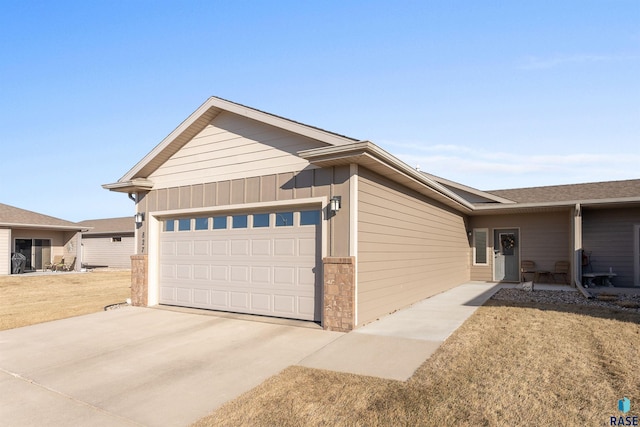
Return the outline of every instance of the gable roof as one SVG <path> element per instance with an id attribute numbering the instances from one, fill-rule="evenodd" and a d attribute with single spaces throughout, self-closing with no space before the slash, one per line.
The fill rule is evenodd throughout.
<path id="1" fill-rule="evenodd" d="M 330 146 L 334 146 L 352 143 L 358 140 L 301 123 L 217 97 L 211 97 L 195 111 L 129 171 L 115 183 L 102 185 L 106 189 L 122 192 L 132 192 L 142 190 L 150 190 L 154 184 L 146 178 L 151 174 L 215 119 L 221 112 L 225 111 L 320 141 Z"/>
<path id="2" fill-rule="evenodd" d="M 43 228 L 65 230 L 80 230 L 86 228 L 79 224 L 50 216 L 0 203 L 0 226 L 16 228 Z"/>
<path id="3" fill-rule="evenodd" d="M 133 235 L 135 230 L 135 224 L 133 216 L 128 216 L 126 217 L 109 218 L 101 219 L 85 220 L 78 223 L 84 226 L 93 228 L 82 234 L 85 235 L 112 234 L 129 234 Z"/>
<path id="4" fill-rule="evenodd" d="M 518 203 L 530 203 L 553 202 L 586 200 L 619 199 L 633 197 L 640 197 L 640 179 L 630 180 L 599 182 L 577 184 L 522 188 L 516 189 L 509 189 L 486 191 L 488 193 L 511 200 Z"/>

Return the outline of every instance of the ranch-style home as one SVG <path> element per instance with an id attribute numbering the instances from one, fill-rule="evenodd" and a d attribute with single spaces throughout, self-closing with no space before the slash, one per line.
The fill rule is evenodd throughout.
<path id="1" fill-rule="evenodd" d="M 128 217 L 108 218 L 101 219 L 85 220 L 78 223 L 88 229 L 82 233 L 82 265 L 88 268 L 101 267 L 122 268 L 127 269 L 131 268 L 131 255 L 135 254 L 135 245 L 134 234 L 135 225 L 133 215 Z"/>
<path id="2" fill-rule="evenodd" d="M 82 242 L 81 230 L 87 229 L 79 224 L 0 203 L 0 259 L 5 260 L 0 263 L 0 275 L 7 275 L 12 273 L 12 265 L 11 258 L 14 253 L 20 253 L 26 257 L 25 271 L 35 271 L 42 270 L 48 267 L 56 257 L 62 262 L 66 259 L 68 267 L 78 271 L 80 263 L 75 261 L 79 254 Z"/>
<path id="3" fill-rule="evenodd" d="M 152 306 L 162 304 L 318 321 L 326 329 L 347 331 L 417 301 L 469 281 L 521 282 L 522 266 L 533 261 L 537 280 L 567 282 L 582 289 L 583 259 L 588 255 L 589 272 L 608 271 L 616 286 L 640 286 L 640 180 L 484 192 L 416 170 L 369 141 L 353 139 L 212 96 L 118 181 L 102 187 L 129 194 L 136 206 L 136 255 L 132 256 L 132 299 L 136 305 Z M 557 261 L 569 265 L 564 276 L 554 277 Z"/>

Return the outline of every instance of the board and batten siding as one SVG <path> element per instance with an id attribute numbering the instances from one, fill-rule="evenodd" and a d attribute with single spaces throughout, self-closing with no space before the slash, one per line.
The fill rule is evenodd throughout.
<path id="1" fill-rule="evenodd" d="M 325 146 L 321 142 L 227 112 L 222 112 L 204 129 L 187 143 L 161 166 L 148 177 L 154 182 L 154 188 L 158 189 L 210 182 L 216 182 L 248 177 L 255 177 L 290 171 L 297 171 L 307 168 L 312 168 L 307 161 L 296 155 L 298 151 Z"/>
<path id="2" fill-rule="evenodd" d="M 511 215 L 506 214 L 485 216 L 475 216 L 470 219 L 470 227 L 474 229 L 481 228 L 489 229 L 488 238 L 488 265 L 484 266 L 476 265 L 471 265 L 471 280 L 478 281 L 493 281 L 493 229 L 519 228 L 519 238 L 520 260 L 529 260 L 534 261 L 538 270 L 554 271 L 556 261 L 572 261 L 571 220 L 571 211 L 559 211 L 555 212 L 522 213 Z"/>
<path id="3" fill-rule="evenodd" d="M 634 286 L 634 225 L 640 224 L 640 208 L 596 209 L 583 208 L 583 247 L 586 251 L 591 253 L 591 262 L 593 271 L 609 271 L 610 266 L 617 276 L 613 281 L 616 286 Z"/>
<path id="4" fill-rule="evenodd" d="M 364 168 L 360 168 L 358 179 L 358 283 L 357 288 L 358 324 L 362 325 L 388 313 L 461 284 L 469 280 L 470 248 L 466 233 L 464 215 L 382 177 Z"/>
<path id="5" fill-rule="evenodd" d="M 84 236 L 82 240 L 83 249 L 82 253 L 83 265 L 94 266 L 104 266 L 116 268 L 131 268 L 131 257 L 135 252 L 135 240 L 133 236 L 115 235 L 111 236 Z M 120 238 L 120 241 L 113 241 L 114 236 Z"/>
<path id="6" fill-rule="evenodd" d="M 6 228 L 4 229 L 0 229 L 0 260 L 2 260 L 0 263 L 0 275 L 6 275 L 11 273 L 11 229 Z"/>
<path id="7" fill-rule="evenodd" d="M 342 208 L 338 214 L 331 218 L 329 233 L 329 256 L 349 256 L 349 220 L 350 196 L 349 189 L 350 171 L 349 166 L 336 166 L 338 167 L 309 169 L 293 172 L 287 172 L 256 177 L 248 177 L 216 182 L 207 182 L 183 186 L 160 189 L 141 195 L 137 208 L 139 212 L 159 212 L 202 208 L 203 213 L 209 208 L 218 208 L 231 205 L 236 207 L 242 204 L 293 200 L 320 197 L 329 199 L 332 194 L 342 196 Z M 142 240 L 144 233 L 149 233 L 147 228 L 138 233 L 138 246 L 140 253 L 147 253 Z"/>

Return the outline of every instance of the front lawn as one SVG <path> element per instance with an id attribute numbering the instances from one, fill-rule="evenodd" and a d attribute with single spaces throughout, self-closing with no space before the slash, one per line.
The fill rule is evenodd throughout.
<path id="1" fill-rule="evenodd" d="M 101 311 L 107 305 L 124 302 L 130 295 L 131 271 L 105 271 L 68 274 L 63 273 L 47 275 L 20 275 L 0 276 L 0 330 L 8 329 Z"/>
<path id="2" fill-rule="evenodd" d="M 423 364 L 409 381 L 403 382 L 297 367 L 290 367 L 237 399 L 224 405 L 211 415 L 197 422 L 195 426 L 350 426 L 476 426 L 609 425 L 610 417 L 624 415 L 616 409 L 618 400 L 626 396 L 631 400 L 631 415 L 639 415 L 640 393 L 640 314 L 573 305 L 551 305 L 490 300 L 447 340 L 435 354 Z"/>

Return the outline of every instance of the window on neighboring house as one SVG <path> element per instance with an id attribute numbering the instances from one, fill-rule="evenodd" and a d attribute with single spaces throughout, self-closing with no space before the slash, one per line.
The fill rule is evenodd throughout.
<path id="1" fill-rule="evenodd" d="M 473 229 L 473 265 L 488 265 L 488 229 Z"/>
<path id="2" fill-rule="evenodd" d="M 121 242 L 122 240 L 122 238 L 120 237 L 112 237 L 111 240 L 113 242 Z"/>

